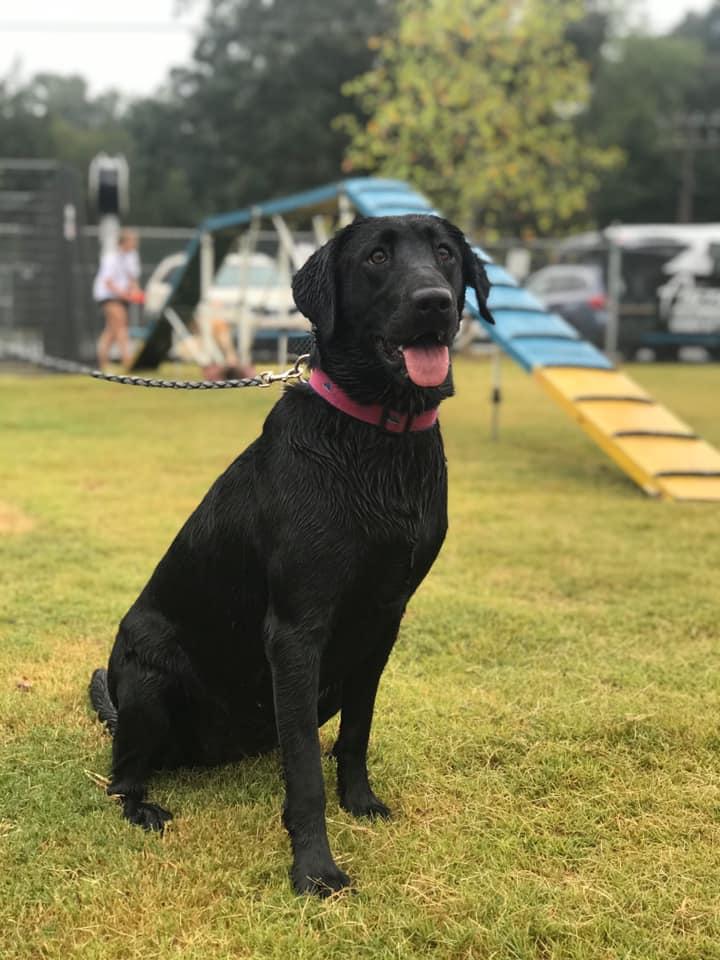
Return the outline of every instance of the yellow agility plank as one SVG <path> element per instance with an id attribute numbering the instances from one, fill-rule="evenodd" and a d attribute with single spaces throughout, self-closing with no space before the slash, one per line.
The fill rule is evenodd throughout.
<path id="1" fill-rule="evenodd" d="M 696 436 L 691 428 L 653 400 L 641 387 L 624 374 L 614 369 L 605 370 L 576 367 L 536 367 L 533 372 L 536 379 L 573 419 L 577 421 L 600 447 L 651 496 L 682 500 L 720 500 L 720 453 Z"/>
<path id="2" fill-rule="evenodd" d="M 688 437 L 695 436 L 693 430 L 659 404 L 654 404 L 631 402 L 624 399 L 580 401 L 576 404 L 579 415 L 609 435 L 616 435 L 623 432 L 640 432 L 644 431 Z"/>
<path id="3" fill-rule="evenodd" d="M 720 501 L 720 477 L 706 476 L 673 476 L 656 479 L 663 496 L 668 499 L 683 501 Z"/>
<path id="4" fill-rule="evenodd" d="M 704 474 L 717 473 L 720 477 L 720 454 L 706 443 L 698 439 L 688 440 L 672 437 L 648 435 L 650 436 L 621 436 L 613 439 L 624 454 L 639 464 L 642 469 L 657 480 L 659 474 L 674 473 L 683 473 Z"/>
<path id="5" fill-rule="evenodd" d="M 652 402 L 652 398 L 637 384 L 628 377 L 614 369 L 602 369 L 567 367 L 536 367 L 533 372 L 557 399 L 570 399 L 573 403 L 585 397 L 625 397 Z"/>

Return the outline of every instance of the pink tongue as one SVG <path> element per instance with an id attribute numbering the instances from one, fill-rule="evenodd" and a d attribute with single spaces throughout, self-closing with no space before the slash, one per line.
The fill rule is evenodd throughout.
<path id="1" fill-rule="evenodd" d="M 407 371 L 410 378 L 417 386 L 428 387 L 438 386 L 443 383 L 447 375 L 449 366 L 449 350 L 447 346 L 446 345 L 422 346 L 418 345 L 403 347 L 403 354 Z"/>

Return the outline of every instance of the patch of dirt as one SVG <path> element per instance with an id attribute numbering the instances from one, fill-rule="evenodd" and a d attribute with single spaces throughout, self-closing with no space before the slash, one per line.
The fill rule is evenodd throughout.
<path id="1" fill-rule="evenodd" d="M 0 535 L 7 534 L 20 534 L 30 531 L 35 525 L 34 520 L 17 507 L 4 501 L 0 501 Z"/>

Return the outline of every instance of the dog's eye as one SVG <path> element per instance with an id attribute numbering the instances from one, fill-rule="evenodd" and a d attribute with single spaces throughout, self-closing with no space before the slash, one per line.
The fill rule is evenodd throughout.
<path id="1" fill-rule="evenodd" d="M 452 251 L 450 247 L 444 244 L 440 244 L 438 247 L 438 256 L 440 260 L 445 262 L 451 260 L 453 256 Z"/>
<path id="2" fill-rule="evenodd" d="M 368 259 L 371 263 L 376 264 L 382 264 L 386 262 L 388 258 L 386 252 L 381 248 L 375 248 L 371 253 Z"/>

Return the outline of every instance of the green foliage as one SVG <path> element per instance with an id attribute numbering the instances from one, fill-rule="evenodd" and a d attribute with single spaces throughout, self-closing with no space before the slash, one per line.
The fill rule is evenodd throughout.
<path id="1" fill-rule="evenodd" d="M 620 145 L 626 161 L 620 168 L 607 172 L 593 202 L 599 223 L 604 224 L 617 219 L 626 222 L 671 222 L 675 219 L 680 165 L 678 154 L 666 149 L 661 122 L 686 107 L 701 82 L 701 72 L 704 56 L 700 44 L 688 39 L 631 35 L 620 41 L 615 48 L 613 58 L 605 60 L 598 74 L 591 109 L 582 121 L 583 128 L 594 131 L 603 146 Z"/>
<path id="2" fill-rule="evenodd" d="M 344 172 L 376 171 L 400 176 L 423 188 L 445 213 L 467 226 L 517 235 L 523 232 L 558 233 L 591 223 L 674 220 L 682 159 L 664 147 L 660 126 L 675 110 L 713 112 L 720 101 L 720 1 L 703 14 L 689 14 L 668 38 L 628 34 L 634 4 L 623 0 L 373 0 L 212 0 L 191 61 L 174 69 L 158 95 L 129 103 L 116 93 L 91 97 L 81 76 L 0 77 L 0 156 L 56 159 L 74 166 L 84 179 L 91 156 L 100 151 L 125 153 L 131 168 L 131 219 L 138 223 L 192 224 L 206 215 L 337 179 Z M 716 150 L 695 157 L 695 218 L 720 221 L 720 166 Z"/>
<path id="3" fill-rule="evenodd" d="M 708 6 L 705 12 L 689 11 L 673 32 L 676 36 L 697 40 L 708 52 L 716 55 L 720 55 L 720 0 L 714 0 Z"/>
<path id="4" fill-rule="evenodd" d="M 568 27 L 582 16 L 581 3 L 532 0 L 519 4 L 503 0 L 425 0 L 401 0 L 398 26 L 376 41 L 378 57 L 374 69 L 345 86 L 345 93 L 357 99 L 368 119 L 364 126 L 351 116 L 341 122 L 352 138 L 344 169 L 370 171 L 412 180 L 430 194 L 447 215 L 468 226 L 499 228 L 516 235 L 528 229 L 548 232 L 587 218 L 587 194 L 597 185 L 599 173 L 617 162 L 616 150 L 598 148 L 577 138 L 572 117 L 586 106 L 590 95 L 587 70 L 566 38 Z"/>
<path id="5" fill-rule="evenodd" d="M 696 82 L 690 86 L 685 108 L 689 112 L 700 112 L 716 118 L 720 96 L 720 0 L 716 0 L 704 13 L 689 13 L 672 35 L 700 44 L 704 52 L 702 63 L 696 73 Z M 694 207 L 695 217 L 707 221 L 720 221 L 720 150 L 716 142 L 715 149 L 698 153 L 695 157 L 695 174 Z"/>
<path id="6" fill-rule="evenodd" d="M 0 82 L 0 153 L 5 156 L 50 157 L 76 165 L 84 176 L 91 156 L 100 150 L 125 153 L 131 166 L 131 219 L 142 223 L 189 224 L 212 212 L 235 208 L 258 200 L 338 179 L 345 139 L 331 127 L 333 119 L 345 106 L 341 84 L 370 67 L 372 56 L 367 39 L 387 26 L 390 6 L 379 0 L 359 5 L 353 0 L 336 0 L 332 5 L 320 0 L 213 0 L 198 39 L 192 62 L 173 70 L 161 95 L 127 104 L 112 95 L 91 100 L 80 77 L 39 77 L 26 84 Z"/>
<path id="7" fill-rule="evenodd" d="M 202 168 L 200 144 L 196 153 L 189 155 L 194 140 L 186 135 L 184 108 L 178 100 L 166 95 L 161 97 L 134 101 L 123 120 L 134 145 L 131 163 L 131 218 L 138 223 L 182 226 L 198 222 L 209 212 L 206 206 L 213 181 L 208 178 L 204 190 L 194 190 L 192 180 L 198 180 Z M 201 169 L 192 175 L 199 163 Z"/>
<path id="8" fill-rule="evenodd" d="M 193 194 L 209 209 L 226 209 L 337 179 L 345 141 L 332 127 L 332 120 L 343 107 L 341 84 L 369 67 L 372 55 L 367 46 L 368 36 L 384 28 L 389 15 L 382 0 L 359 4 L 354 0 L 276 0 L 272 4 L 261 0 L 213 0 L 195 50 L 193 63 L 172 75 L 172 100 L 180 121 L 176 162 L 184 166 Z"/>
<path id="9" fill-rule="evenodd" d="M 720 628 L 717 609 L 720 560 L 720 512 L 717 504 L 666 504 L 649 500 L 517 368 L 505 368 L 501 439 L 489 441 L 490 368 L 486 362 L 457 361 L 457 397 L 444 404 L 441 416 L 450 472 L 449 535 L 440 557 L 409 609 L 380 689 L 369 757 L 374 786 L 396 814 L 390 823 L 358 822 L 337 807 L 334 764 L 325 757 L 330 840 L 339 862 L 356 880 L 359 893 L 319 902 L 294 897 L 288 878 L 289 844 L 281 822 L 282 788 L 278 756 L 157 777 L 152 794 L 177 814 L 163 839 L 130 827 L 88 774 L 108 771 L 111 745 L 87 706 L 89 672 L 106 660 L 116 626 L 177 530 L 216 476 L 257 433 L 276 393 L 261 390 L 200 392 L 136 390 L 73 377 L 0 377 L 0 956 L 5 960 L 572 960 L 720 960 L 719 764 Z M 644 387 L 712 442 L 720 445 L 720 415 L 716 366 L 641 366 L 632 370 Z M 320 734 L 326 752 L 338 727 L 334 720 Z"/>
<path id="10" fill-rule="evenodd" d="M 84 179 L 92 157 L 100 151 L 133 154 L 134 143 L 120 121 L 124 106 L 118 95 L 111 93 L 94 98 L 89 97 L 85 80 L 79 75 L 62 76 L 40 73 L 24 84 L 11 77 L 0 80 L 0 150 L 3 157 L 28 158 L 50 158 L 78 169 Z"/>

